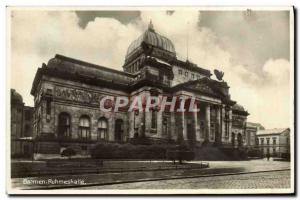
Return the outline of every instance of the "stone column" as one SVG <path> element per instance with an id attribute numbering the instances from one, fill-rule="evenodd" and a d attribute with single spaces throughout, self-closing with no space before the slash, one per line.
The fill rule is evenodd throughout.
<path id="1" fill-rule="evenodd" d="M 226 128 L 225 113 L 225 107 L 223 104 L 221 107 L 221 140 L 222 144 L 224 142 L 226 142 L 226 134 L 225 136 L 226 132 Z"/>
<path id="2" fill-rule="evenodd" d="M 230 107 L 229 114 L 229 120 L 228 124 L 229 128 L 228 127 L 229 130 L 229 134 L 228 132 L 229 136 L 229 141 L 231 141 L 232 127 L 232 111 Z"/>
<path id="3" fill-rule="evenodd" d="M 185 116 L 185 112 L 182 111 L 181 113 L 181 117 L 182 129 L 183 140 L 187 140 L 187 136 L 186 125 L 185 127 L 186 122 L 184 121 L 186 121 Z"/>
<path id="4" fill-rule="evenodd" d="M 206 106 L 206 118 L 205 123 L 206 123 L 205 127 L 206 125 L 206 131 L 205 129 L 206 133 L 205 136 L 205 140 L 208 141 L 210 136 L 210 106 L 208 103 Z"/>
<path id="5" fill-rule="evenodd" d="M 196 141 L 200 141 L 200 130 L 198 120 L 198 113 L 199 111 L 195 112 L 193 114 L 194 123 L 195 131 L 195 137 Z M 195 110 L 198 109 L 198 105 L 196 103 L 195 106 Z"/>
<path id="6" fill-rule="evenodd" d="M 222 134 L 221 129 L 222 128 L 221 125 L 221 109 L 219 105 L 216 109 L 217 109 L 216 124 L 216 130 L 215 141 L 218 145 L 219 144 L 221 143 L 221 139 L 222 135 L 220 134 Z"/>
<path id="7" fill-rule="evenodd" d="M 173 112 L 170 113 L 171 117 L 170 115 L 171 119 L 169 120 L 171 121 L 170 125 L 171 123 L 170 127 L 171 131 L 170 130 L 171 134 L 170 132 L 171 136 L 171 139 L 176 140 L 177 138 L 176 132 L 176 128 L 175 113 Z"/>

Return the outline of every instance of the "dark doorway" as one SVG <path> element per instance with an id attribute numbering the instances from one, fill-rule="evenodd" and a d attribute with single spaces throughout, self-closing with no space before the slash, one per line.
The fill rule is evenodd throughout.
<path id="1" fill-rule="evenodd" d="M 193 125 L 193 123 L 189 122 L 191 123 L 187 123 L 187 138 L 189 142 L 190 145 L 193 145 L 195 142 L 195 133 Z"/>
<path id="2" fill-rule="evenodd" d="M 25 144 L 23 147 L 23 153 L 25 156 L 29 156 L 30 154 L 30 149 L 28 144 Z"/>
<path id="3" fill-rule="evenodd" d="M 115 123 L 115 141 L 118 142 L 123 142 L 123 120 L 119 119 L 117 119 Z"/>
<path id="4" fill-rule="evenodd" d="M 240 132 L 237 136 L 238 147 L 241 147 L 242 145 L 242 136 Z"/>
<path id="5" fill-rule="evenodd" d="M 232 132 L 231 137 L 232 146 L 234 147 L 235 145 L 235 133 Z"/>

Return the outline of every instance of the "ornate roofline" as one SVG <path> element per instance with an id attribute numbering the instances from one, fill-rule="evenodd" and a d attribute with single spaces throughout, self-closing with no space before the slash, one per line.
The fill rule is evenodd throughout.
<path id="1" fill-rule="evenodd" d="M 178 59 L 175 59 L 171 61 L 170 64 L 176 65 L 187 69 L 193 71 L 195 71 L 208 76 L 211 76 L 212 74 L 209 70 L 202 68 L 195 64 L 191 62 L 187 61 L 183 61 Z"/>
<path id="2" fill-rule="evenodd" d="M 102 70 L 109 71 L 115 73 L 116 73 L 130 77 L 136 77 L 133 74 L 118 70 L 102 66 L 91 63 L 84 61 L 80 60 L 65 56 L 58 54 L 56 54 L 54 58 L 56 58 L 60 60 L 70 62 L 76 64 L 82 65 L 83 66 L 90 67 Z"/>

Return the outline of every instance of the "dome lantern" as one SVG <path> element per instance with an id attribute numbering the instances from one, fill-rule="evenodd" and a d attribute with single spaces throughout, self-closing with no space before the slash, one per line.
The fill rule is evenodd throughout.
<path id="1" fill-rule="evenodd" d="M 150 20 L 150 22 L 148 26 L 148 30 L 151 31 L 155 32 L 153 24 L 152 25 L 152 20 Z"/>

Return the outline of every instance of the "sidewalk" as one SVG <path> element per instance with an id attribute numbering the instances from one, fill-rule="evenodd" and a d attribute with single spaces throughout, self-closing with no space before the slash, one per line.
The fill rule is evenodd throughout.
<path id="1" fill-rule="evenodd" d="M 256 172 L 278 170 L 290 170 L 289 162 L 282 162 L 274 161 L 270 162 L 261 160 L 253 161 L 218 161 L 210 162 L 210 168 L 200 169 L 190 169 L 155 171 L 146 171 L 118 173 L 96 174 L 74 175 L 46 176 L 41 177 L 19 178 L 12 179 L 12 186 L 21 189 L 57 189 L 81 187 L 85 186 L 104 185 L 109 185 L 113 184 L 124 183 L 159 180 L 176 179 L 189 178 L 205 176 L 212 176 L 230 174 L 252 173 Z"/>

